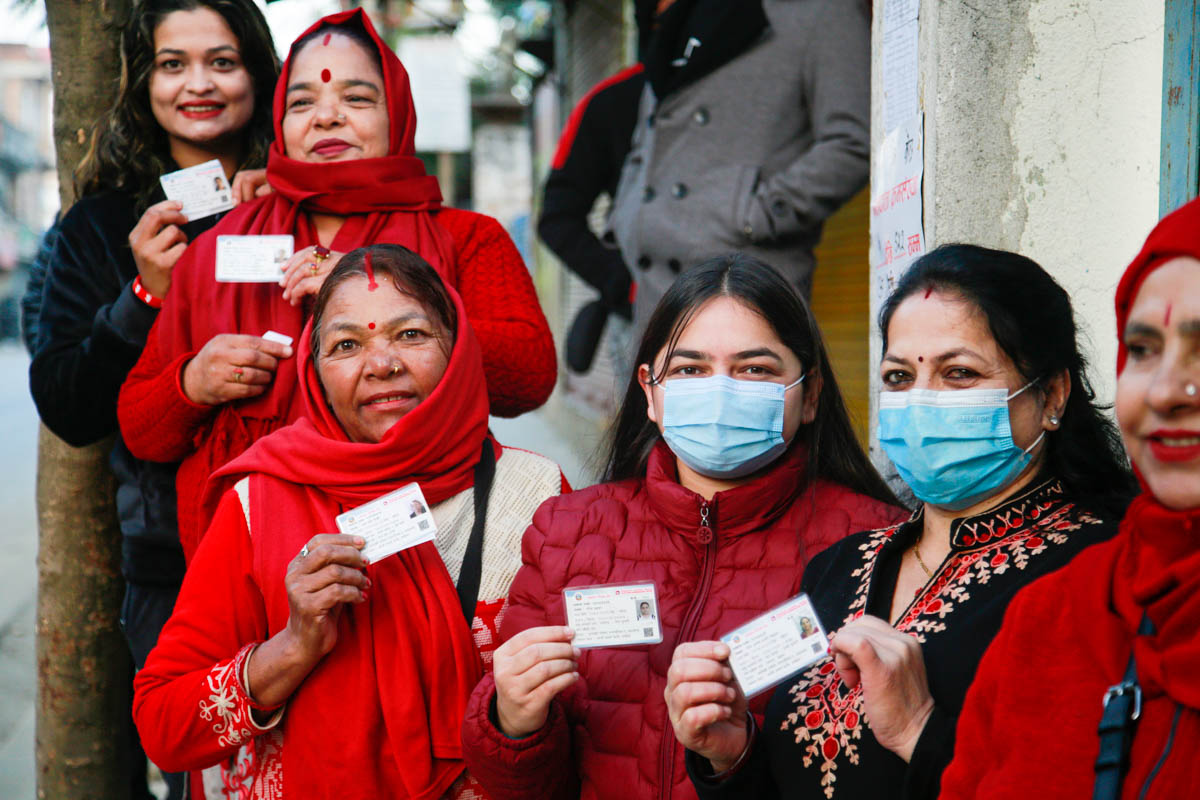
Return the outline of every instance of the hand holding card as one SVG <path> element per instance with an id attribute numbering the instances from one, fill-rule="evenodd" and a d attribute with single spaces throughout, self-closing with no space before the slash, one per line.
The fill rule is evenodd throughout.
<path id="1" fill-rule="evenodd" d="M 732 669 L 728 665 L 729 647 L 721 642 L 686 642 L 677 647 L 668 673 L 665 694 L 669 716 L 677 739 L 687 748 L 709 760 L 715 772 L 723 772 L 744 753 L 749 743 L 747 700 L 735 681 Z"/>
<path id="2" fill-rule="evenodd" d="M 173 268 L 187 247 L 188 241 L 181 228 L 189 220 L 181 213 L 179 202 L 166 200 L 149 207 L 130 233 L 128 239 L 142 286 L 150 295 L 160 300 L 166 297 L 170 287 Z"/>
<path id="3" fill-rule="evenodd" d="M 496 703 L 498 722 L 503 732 L 509 737 L 518 738 L 535 733 L 545 724 L 552 699 L 579 679 L 578 667 L 579 651 L 570 643 L 574 632 L 567 626 L 543 626 L 526 629 L 496 649 L 493 659 L 493 673 L 496 685 Z"/>
<path id="4" fill-rule="evenodd" d="M 437 528 L 418 484 L 411 483 L 334 518 L 340 532 L 360 536 L 367 542 L 362 552 L 369 562 L 374 563 L 404 549 L 435 540 Z"/>
<path id="5" fill-rule="evenodd" d="M 737 680 L 747 697 L 752 697 L 799 672 L 812 663 L 827 657 L 828 641 L 807 595 L 801 594 L 772 609 L 721 637 L 721 641 L 730 647 L 729 661 Z"/>
<path id="6" fill-rule="evenodd" d="M 160 181 L 167 199 L 182 202 L 182 213 L 190 221 L 234 208 L 232 191 L 219 160 L 214 159 L 204 163 L 162 175 Z"/>

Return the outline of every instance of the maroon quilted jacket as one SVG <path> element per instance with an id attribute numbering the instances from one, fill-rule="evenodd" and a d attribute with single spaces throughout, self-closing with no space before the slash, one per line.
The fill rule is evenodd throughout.
<path id="1" fill-rule="evenodd" d="M 658 590 L 658 612 L 664 638 L 658 645 L 584 650 L 580 662 L 581 681 L 554 700 L 546 726 L 522 741 L 509 739 L 490 720 L 495 684 L 490 674 L 477 686 L 469 704 L 462 732 L 468 769 L 494 800 L 538 798 L 689 799 L 697 797 L 686 775 L 683 748 L 675 741 L 664 700 L 665 677 L 677 643 L 714 638 L 797 593 L 804 568 L 812 556 L 849 533 L 886 526 L 907 517 L 906 512 L 826 481 L 801 492 L 807 453 L 794 447 L 771 472 L 746 485 L 719 493 L 710 502 L 679 485 L 673 456 L 661 441 L 650 457 L 646 479 L 598 485 L 548 500 L 540 507 L 523 539 L 523 564 L 514 581 L 500 633 L 502 641 L 529 627 L 566 623 L 561 591 L 568 586 L 655 580 Z M 751 703 L 760 718 L 770 694 L 766 692 Z M 700 524 L 706 509 L 709 526 Z"/>

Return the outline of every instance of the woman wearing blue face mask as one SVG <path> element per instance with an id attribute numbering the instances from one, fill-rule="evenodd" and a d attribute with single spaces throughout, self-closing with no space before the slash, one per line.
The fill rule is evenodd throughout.
<path id="1" fill-rule="evenodd" d="M 793 288 L 773 269 L 746 257 L 727 255 L 687 271 L 665 295 L 648 324 L 610 444 L 606 482 L 542 504 L 523 540 L 523 563 L 510 592 L 492 672 L 475 689 L 463 727 L 464 753 L 470 772 L 494 800 L 510 798 L 695 798 L 684 768 L 684 753 L 671 734 L 663 692 L 672 652 L 679 642 L 718 637 L 797 593 L 804 564 L 825 547 L 853 532 L 905 518 L 856 441 L 812 316 Z M 578 651 L 566 623 L 563 589 L 648 582 L 655 584 L 654 615 L 663 635 L 660 643 Z M 631 621 L 640 606 L 631 600 L 621 606 Z M 761 718 L 766 696 L 750 706 Z"/>
<path id="2" fill-rule="evenodd" d="M 775 691 L 761 732 L 754 736 L 737 720 L 741 695 L 723 673 L 726 648 L 710 641 L 680 646 L 669 676 L 668 699 L 676 734 L 691 751 L 688 768 L 702 798 L 765 797 L 937 797 L 941 773 L 953 755 L 955 722 L 978 664 L 1016 590 L 1063 565 L 1088 545 L 1110 538 L 1135 489 L 1114 424 L 1102 415 L 1087 379 L 1068 296 L 1037 263 L 1016 254 L 963 245 L 941 247 L 913 264 L 879 315 L 883 341 L 878 433 L 880 444 L 922 506 L 905 524 L 849 536 L 812 560 L 802 580 L 824 625 L 839 630 L 831 641 L 833 658 L 815 664 Z"/>

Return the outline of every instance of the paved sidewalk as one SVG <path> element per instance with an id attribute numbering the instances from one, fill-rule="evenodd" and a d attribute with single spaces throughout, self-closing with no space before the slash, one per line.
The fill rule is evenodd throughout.
<path id="1" fill-rule="evenodd" d="M 0 519 L 0 699 L 0 798 L 15 800 L 35 798 L 34 721 L 36 682 L 35 645 L 36 573 L 37 544 L 35 502 L 37 415 L 28 391 L 28 358 L 18 344 L 6 343 L 0 345 Z"/>

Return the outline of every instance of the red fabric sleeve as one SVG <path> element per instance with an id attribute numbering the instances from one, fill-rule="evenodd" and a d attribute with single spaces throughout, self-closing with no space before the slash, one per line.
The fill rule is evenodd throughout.
<path id="1" fill-rule="evenodd" d="M 223 497 L 215 517 L 187 571 L 175 607 L 143 669 L 135 676 L 133 714 L 147 756 L 164 770 L 174 772 L 210 767 L 263 731 L 251 718 L 251 709 L 267 710 L 250 700 L 242 684 L 242 669 L 252 647 L 266 638 L 269 626 L 263 598 L 252 573 L 253 551 L 243 512 L 237 493 L 230 491 Z"/>
<path id="2" fill-rule="evenodd" d="M 510 739 L 491 722 L 491 710 L 495 693 L 494 676 L 489 672 L 476 687 L 469 701 L 462 729 L 463 750 L 468 772 L 486 791 L 490 800 L 524 800 L 533 796 L 549 800 L 566 800 L 577 797 L 579 791 L 570 750 L 570 732 L 564 706 L 556 700 L 552 702 L 546 724 L 537 733 L 522 739 Z"/>
<path id="3" fill-rule="evenodd" d="M 196 435 L 209 421 L 217 407 L 193 403 L 184 394 L 181 381 L 183 367 L 196 354 L 190 352 L 175 356 L 164 353 L 159 341 L 160 326 L 157 321 L 150 332 L 146 345 L 138 361 L 127 377 L 120 390 L 117 410 L 122 436 L 131 453 L 137 458 L 161 462 L 180 461 L 194 450 Z"/>
<path id="4" fill-rule="evenodd" d="M 452 236 L 456 249 L 459 292 L 482 349 L 491 413 L 503 417 L 514 417 L 541 406 L 553 390 L 557 376 L 557 362 L 553 339 L 529 273 L 515 245 L 498 221 L 484 215 L 453 209 L 443 209 L 436 218 Z"/>
<path id="5" fill-rule="evenodd" d="M 982 779 L 986 776 L 992 787 L 996 786 L 995 764 L 1004 764 L 1008 754 L 999 752 L 1012 731 L 998 724 L 998 713 L 1010 703 L 1008 689 L 1016 678 L 1023 681 L 1028 675 L 1032 664 L 1022 655 L 1020 645 L 1022 638 L 1017 622 L 1025 617 L 1025 608 L 1031 595 L 1028 590 L 1017 593 L 1006 612 L 1004 623 L 982 658 L 959 715 L 954 746 L 954 757 L 941 778 L 941 798 L 974 798 L 978 795 Z M 1060 796 L 1052 791 L 1045 796 Z"/>

